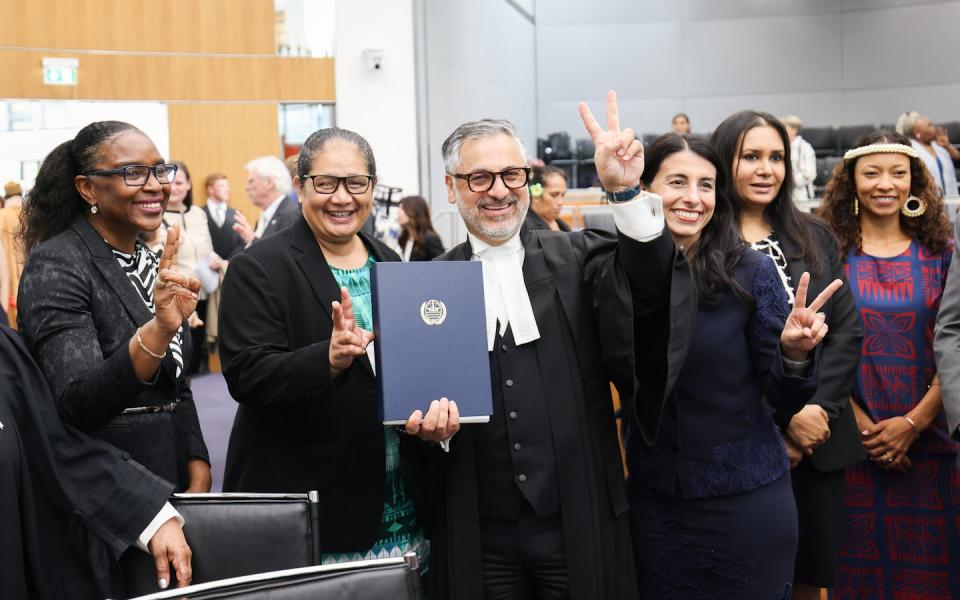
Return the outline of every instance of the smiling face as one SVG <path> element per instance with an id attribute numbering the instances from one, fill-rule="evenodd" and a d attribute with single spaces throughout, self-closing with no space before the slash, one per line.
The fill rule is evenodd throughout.
<path id="1" fill-rule="evenodd" d="M 298 176 L 294 182 L 300 194 L 304 216 L 315 236 L 322 245 L 341 245 L 351 242 L 367 219 L 371 211 L 373 192 L 376 182 L 372 181 L 363 194 L 351 194 L 347 190 L 344 182 L 340 182 L 335 192 L 325 194 L 316 192 L 312 178 L 302 182 Z M 369 175 L 369 169 L 361 151 L 352 143 L 343 140 L 335 139 L 326 143 L 322 150 L 318 151 L 311 164 L 309 175 L 326 175 L 340 177 L 355 175 Z"/>
<path id="2" fill-rule="evenodd" d="M 97 214 L 86 213 L 87 218 L 108 243 L 121 250 L 132 251 L 138 231 L 153 231 L 161 225 L 164 211 L 171 191 L 170 184 L 160 184 L 152 172 L 143 186 L 128 186 L 121 175 L 101 176 L 78 176 L 75 182 L 79 193 L 91 206 L 96 204 Z M 126 130 L 104 142 L 100 147 L 99 158 L 93 170 L 107 170 L 135 164 L 152 166 L 165 162 L 151 140 L 139 131 Z"/>
<path id="3" fill-rule="evenodd" d="M 167 210 L 176 211 L 182 211 L 186 208 L 184 202 L 186 196 L 191 187 L 191 185 L 183 169 L 178 169 L 174 182 L 171 185 L 171 190 Z"/>
<path id="4" fill-rule="evenodd" d="M 543 193 L 538 197 L 534 199 L 532 207 L 538 215 L 548 222 L 555 221 L 559 218 L 563 206 L 565 195 L 568 190 L 566 180 L 560 175 L 554 173 L 543 178 Z"/>
<path id="5" fill-rule="evenodd" d="M 858 159 L 854 169 L 854 179 L 861 215 L 899 219 L 899 213 L 910 194 L 911 182 L 910 163 L 908 157 L 895 153 L 878 153 L 864 156 Z"/>
<path id="6" fill-rule="evenodd" d="M 716 205 L 716 168 L 706 159 L 689 150 L 675 153 L 664 159 L 650 185 L 650 191 L 662 197 L 666 223 L 676 243 L 689 248 L 698 240 L 703 229 L 712 218 Z"/>
<path id="7" fill-rule="evenodd" d="M 486 192 L 472 192 L 466 181 L 447 174 L 445 178 L 449 203 L 456 204 L 468 230 L 487 244 L 498 245 L 510 239 L 520 228 L 530 204 L 528 187 L 524 185 L 516 189 L 507 189 L 501 177 L 496 177 L 492 188 Z M 466 174 L 482 171 L 497 173 L 512 168 L 522 168 L 526 166 L 524 157 L 516 141 L 506 133 L 466 140 L 461 146 L 457 173 Z"/>
<path id="8" fill-rule="evenodd" d="M 747 131 L 743 136 L 733 160 L 734 185 L 738 196 L 743 204 L 764 207 L 771 203 L 779 192 L 785 176 L 785 150 L 783 142 L 776 130 L 769 126 L 758 126 Z"/>

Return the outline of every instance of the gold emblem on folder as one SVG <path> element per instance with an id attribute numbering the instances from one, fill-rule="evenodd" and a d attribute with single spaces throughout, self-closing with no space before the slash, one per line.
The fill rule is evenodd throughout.
<path id="1" fill-rule="evenodd" d="M 423 302 L 420 308 L 420 315 L 425 324 L 432 326 L 438 326 L 443 324 L 447 315 L 447 310 L 445 305 L 442 301 L 435 299 L 431 299 Z"/>

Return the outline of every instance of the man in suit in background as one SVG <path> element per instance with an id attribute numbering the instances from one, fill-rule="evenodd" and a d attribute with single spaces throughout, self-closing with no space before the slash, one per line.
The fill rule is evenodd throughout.
<path id="1" fill-rule="evenodd" d="M 955 439 L 960 439 L 960 253 L 955 247 L 942 298 L 935 329 L 934 347 L 937 369 L 940 381 L 942 401 L 948 422 L 948 430 Z M 960 220 L 955 226 L 954 240 L 960 236 Z"/>
<path id="2" fill-rule="evenodd" d="M 265 156 L 253 160 L 246 165 L 248 176 L 245 189 L 252 203 L 263 212 L 255 228 L 243 217 L 242 213 L 236 213 L 236 223 L 232 226 L 247 246 L 264 237 L 287 227 L 298 220 L 302 212 L 299 204 L 290 201 L 287 197 L 292 187 L 292 182 L 288 169 L 282 160 L 275 156 Z"/>
<path id="3" fill-rule="evenodd" d="M 220 173 L 212 173 L 206 178 L 205 185 L 207 196 L 207 201 L 203 209 L 207 216 L 208 226 L 215 253 L 225 260 L 229 260 L 237 253 L 243 250 L 245 243 L 242 237 L 232 228 L 236 221 L 237 210 L 228 206 L 230 189 L 227 175 Z"/>

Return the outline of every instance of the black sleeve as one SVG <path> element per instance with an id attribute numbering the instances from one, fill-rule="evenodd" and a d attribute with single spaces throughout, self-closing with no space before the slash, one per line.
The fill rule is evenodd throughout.
<path id="1" fill-rule="evenodd" d="M 442 255 L 445 251 L 441 239 L 435 235 L 429 234 L 425 237 L 424 244 L 424 252 L 425 256 L 424 260 L 431 260 L 436 257 Z"/>
<path id="2" fill-rule="evenodd" d="M 186 378 L 182 376 L 179 381 L 179 404 L 176 414 L 176 422 L 186 450 L 187 459 L 200 459 L 210 463 L 208 450 L 203 437 L 192 391 Z"/>
<path id="3" fill-rule="evenodd" d="M 329 362 L 329 339 L 294 350 L 289 349 L 288 328 L 296 326 L 286 322 L 283 300 L 284 290 L 277 288 L 264 265 L 248 253 L 242 253 L 232 261 L 224 280 L 222 291 L 220 313 L 220 338 L 223 372 L 233 399 L 242 404 L 271 405 L 295 403 L 310 395 L 322 397 L 329 393 L 332 385 Z"/>

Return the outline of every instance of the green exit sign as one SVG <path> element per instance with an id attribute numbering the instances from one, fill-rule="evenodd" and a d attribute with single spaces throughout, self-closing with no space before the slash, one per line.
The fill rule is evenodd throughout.
<path id="1" fill-rule="evenodd" d="M 78 70 L 79 60 L 75 58 L 43 58 L 43 84 L 48 85 L 76 86 L 78 78 Z"/>

